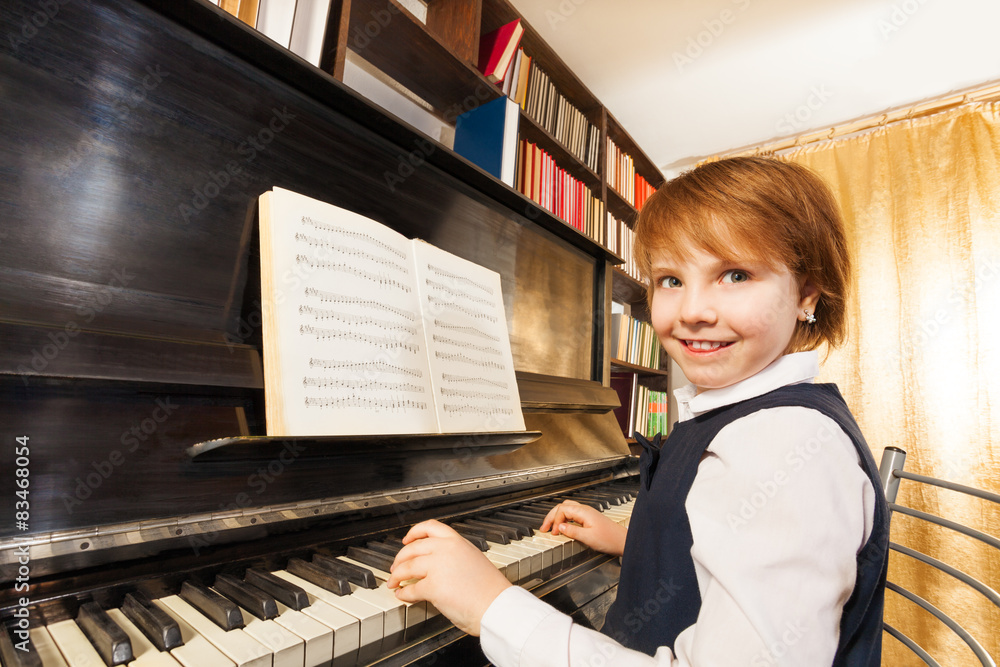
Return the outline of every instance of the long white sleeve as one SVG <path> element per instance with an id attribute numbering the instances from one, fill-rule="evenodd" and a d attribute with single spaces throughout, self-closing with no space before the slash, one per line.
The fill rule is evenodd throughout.
<path id="1" fill-rule="evenodd" d="M 702 603 L 697 622 L 677 636 L 675 652 L 662 647 L 654 657 L 625 649 L 602 634 L 574 625 L 570 619 L 521 589 L 510 588 L 494 602 L 482 620 L 482 646 L 497 667 L 593 665 L 660 665 L 683 667 L 802 665 L 830 665 L 836 648 L 841 609 L 852 591 L 856 575 L 855 557 L 871 530 L 875 490 L 860 467 L 852 442 L 833 421 L 813 409 L 784 407 L 759 411 L 722 429 L 709 448 L 709 455 L 701 463 L 686 504 L 694 540 L 692 551 Z"/>

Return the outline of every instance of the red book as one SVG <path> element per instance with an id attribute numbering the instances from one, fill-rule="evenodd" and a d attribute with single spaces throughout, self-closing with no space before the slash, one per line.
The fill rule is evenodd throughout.
<path id="1" fill-rule="evenodd" d="M 503 82 L 524 31 L 519 18 L 481 37 L 479 54 L 478 69 L 493 83 Z"/>

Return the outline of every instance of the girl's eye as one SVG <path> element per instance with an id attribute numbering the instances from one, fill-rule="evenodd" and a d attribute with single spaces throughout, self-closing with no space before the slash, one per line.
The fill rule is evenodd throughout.
<path id="1" fill-rule="evenodd" d="M 749 275 L 746 271 L 740 270 L 730 270 L 725 272 L 723 276 L 722 282 L 727 283 L 739 283 L 749 281 Z"/>
<path id="2" fill-rule="evenodd" d="M 659 283 L 661 287 L 670 288 L 676 288 L 681 286 L 680 280 L 675 277 L 671 276 L 667 276 L 659 279 Z"/>

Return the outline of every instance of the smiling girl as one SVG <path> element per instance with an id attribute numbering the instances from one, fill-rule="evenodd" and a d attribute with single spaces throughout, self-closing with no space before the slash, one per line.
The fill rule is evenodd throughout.
<path id="1" fill-rule="evenodd" d="M 663 347 L 692 383 L 676 391 L 680 419 L 664 443 L 642 440 L 640 490 L 627 532 L 589 507 L 567 501 L 551 511 L 542 527 L 623 559 L 618 593 L 600 633 L 580 626 L 520 588 L 512 587 L 479 552 L 443 524 L 429 521 L 412 527 L 395 562 L 390 587 L 406 580 L 419 580 L 396 591 L 401 601 L 429 600 L 459 627 L 482 638 L 483 650 L 495 665 L 675 665 L 679 666 L 880 665 L 883 596 L 888 548 L 888 516 L 874 460 L 836 385 L 812 383 L 818 372 L 817 347 L 838 344 L 844 338 L 849 266 L 843 223 L 829 190 L 804 167 L 769 159 L 737 158 L 706 164 L 666 184 L 645 203 L 636 226 L 635 258 L 647 282 L 652 324 Z"/>

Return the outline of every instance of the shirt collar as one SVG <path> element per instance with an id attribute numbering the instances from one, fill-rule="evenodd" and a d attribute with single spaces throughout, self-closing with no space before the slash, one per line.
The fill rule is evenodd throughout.
<path id="1" fill-rule="evenodd" d="M 783 355 L 762 370 L 750 377 L 724 388 L 707 390 L 697 395 L 695 385 L 689 384 L 674 391 L 678 406 L 678 421 L 685 421 L 714 409 L 759 396 L 782 386 L 804 382 L 812 382 L 818 373 L 818 355 L 816 351 L 809 351 Z"/>

